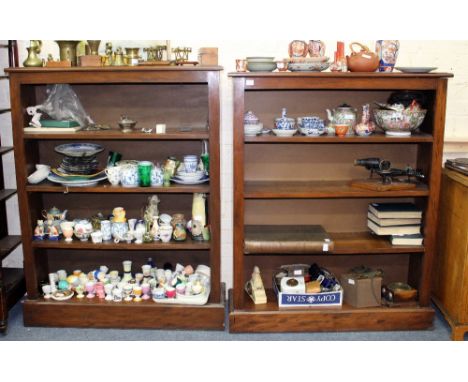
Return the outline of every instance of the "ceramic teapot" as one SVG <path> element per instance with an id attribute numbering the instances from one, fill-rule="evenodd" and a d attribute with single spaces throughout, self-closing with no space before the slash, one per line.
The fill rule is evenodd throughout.
<path id="1" fill-rule="evenodd" d="M 357 118 L 357 110 L 346 104 L 343 104 L 332 110 L 326 108 L 328 118 L 331 124 L 335 125 L 339 125 L 344 124 L 349 125 L 351 129 L 355 126 Z"/>
<path id="2" fill-rule="evenodd" d="M 357 42 L 350 43 L 350 48 L 352 52 L 351 55 L 346 57 L 348 70 L 352 72 L 375 72 L 379 67 L 379 56 L 375 53 L 370 51 L 368 47 Z M 360 46 L 360 51 L 353 50 L 355 45 Z"/>
<path id="3" fill-rule="evenodd" d="M 49 210 L 48 211 L 44 210 L 42 212 L 42 216 L 48 221 L 61 221 L 66 219 L 66 216 L 68 211 L 66 210 L 62 211 L 58 209 L 58 208 L 54 206 Z"/>

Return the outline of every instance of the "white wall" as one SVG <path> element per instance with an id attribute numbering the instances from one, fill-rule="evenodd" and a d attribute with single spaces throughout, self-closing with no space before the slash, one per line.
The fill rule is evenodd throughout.
<path id="1" fill-rule="evenodd" d="M 196 53 L 199 47 L 219 47 L 219 64 L 224 67 L 221 77 L 221 158 L 222 224 L 222 271 L 221 276 L 228 286 L 232 286 L 232 207 L 233 199 L 232 190 L 233 186 L 232 173 L 233 140 L 232 131 L 232 86 L 227 74 L 235 69 L 235 58 L 258 55 L 274 56 L 279 59 L 287 56 L 287 49 L 289 41 L 246 41 L 206 40 L 202 41 L 180 40 L 174 40 L 171 47 L 190 46 L 193 50 L 192 58 L 196 59 Z M 455 78 L 449 81 L 446 127 L 446 141 L 453 142 L 446 146 L 450 150 L 458 153 L 446 153 L 450 156 L 466 156 L 468 139 L 468 131 L 466 127 L 468 120 L 468 69 L 466 65 L 468 58 L 468 41 L 401 41 L 400 53 L 397 65 L 404 66 L 437 66 L 439 71 L 445 71 L 455 73 Z M 58 57 L 57 44 L 52 41 L 45 41 L 42 56 L 46 57 L 48 52 Z M 113 42 L 114 47 L 120 46 L 146 46 L 154 44 L 154 41 L 130 41 L 128 42 Z M 10 215 L 12 232 L 18 232 L 17 216 L 13 211 Z M 328 48 L 327 54 L 332 56 L 336 45 L 336 41 L 325 41 Z M 21 63 L 25 57 L 27 41 L 21 41 L 20 46 Z M 8 264 L 19 263 L 20 259 L 17 255 L 8 260 Z M 6 165 L 8 172 L 13 172 L 12 163 L 10 160 Z M 3 103 L 5 96 L 5 90 L 2 86 L 0 99 Z M 373 48 L 375 41 L 362 41 Z M 11 200 L 12 211 L 16 208 L 15 200 Z M 104 40 L 101 44 L 101 51 L 104 47 Z"/>

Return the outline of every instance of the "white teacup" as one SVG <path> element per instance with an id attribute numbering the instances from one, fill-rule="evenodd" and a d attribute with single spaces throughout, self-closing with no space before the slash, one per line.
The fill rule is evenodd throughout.
<path id="1" fill-rule="evenodd" d="M 96 232 L 92 232 L 91 235 L 92 242 L 95 244 L 102 243 L 103 239 L 103 233 L 100 231 L 94 231 Z"/>
<path id="2" fill-rule="evenodd" d="M 120 183 L 120 171 L 121 171 L 120 167 L 116 166 L 114 167 L 109 167 L 105 169 L 106 174 L 108 179 L 111 184 L 111 185 L 116 186 Z"/>

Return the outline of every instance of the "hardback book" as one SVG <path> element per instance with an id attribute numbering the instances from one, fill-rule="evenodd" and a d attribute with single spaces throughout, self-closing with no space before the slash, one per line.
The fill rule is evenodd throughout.
<path id="1" fill-rule="evenodd" d="M 390 240 L 392 245 L 413 245 L 417 246 L 422 245 L 423 241 L 423 236 L 420 234 L 415 234 L 413 235 L 401 235 L 403 236 L 395 235 L 391 235 Z"/>
<path id="2" fill-rule="evenodd" d="M 245 236 L 244 249 L 245 253 L 282 253 L 286 254 L 291 253 L 321 253 L 333 250 L 334 244 L 330 237 L 322 226 L 317 225 L 248 225 L 245 228 Z"/>
<path id="3" fill-rule="evenodd" d="M 411 235 L 420 233 L 420 225 L 404 226 L 396 226 L 382 227 L 374 223 L 372 220 L 368 219 L 368 226 L 375 234 L 380 235 Z"/>
<path id="4" fill-rule="evenodd" d="M 414 225 L 420 225 L 421 223 L 421 219 L 419 218 L 410 218 L 406 219 L 402 218 L 398 219 L 399 218 L 379 218 L 369 211 L 368 212 L 368 219 L 372 220 L 373 222 L 382 227 L 387 226 L 393 226 Z"/>
<path id="5" fill-rule="evenodd" d="M 422 210 L 412 203 L 370 203 L 369 206 L 369 211 L 379 218 L 422 218 Z"/>

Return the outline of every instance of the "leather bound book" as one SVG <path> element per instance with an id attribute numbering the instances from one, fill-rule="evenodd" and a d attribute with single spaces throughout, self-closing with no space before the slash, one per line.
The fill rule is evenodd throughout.
<path id="1" fill-rule="evenodd" d="M 247 225 L 245 228 L 245 240 L 244 249 L 245 253 L 258 253 L 307 254 L 329 252 L 333 251 L 334 244 L 330 237 L 323 227 L 319 225 Z"/>

